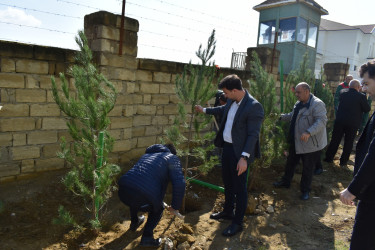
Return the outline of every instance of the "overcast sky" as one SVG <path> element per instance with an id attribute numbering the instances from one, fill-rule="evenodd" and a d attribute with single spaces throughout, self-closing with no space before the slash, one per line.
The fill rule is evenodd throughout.
<path id="1" fill-rule="evenodd" d="M 140 30 L 138 34 L 138 58 L 152 58 L 164 60 L 186 62 L 198 62 L 195 53 L 201 43 L 205 44 L 212 30 L 216 29 L 217 47 L 215 58 L 216 64 L 229 68 L 232 51 L 239 52 L 245 52 L 248 47 L 256 46 L 259 13 L 251 8 L 265 0 L 238 0 L 228 1 L 206 0 L 126 0 L 126 15 L 139 20 Z M 104 10 L 114 13 L 121 14 L 122 0 L 0 0 L 0 40 L 5 40 L 73 49 L 77 49 L 74 38 L 78 30 L 83 28 L 83 16 L 100 10 Z M 375 0 L 331 0 L 327 1 L 317 0 L 330 14 L 322 17 L 330 20 L 350 25 L 375 24 Z"/>

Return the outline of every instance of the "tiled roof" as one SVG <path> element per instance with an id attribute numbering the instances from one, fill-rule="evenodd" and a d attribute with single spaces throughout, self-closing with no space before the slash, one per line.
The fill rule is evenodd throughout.
<path id="1" fill-rule="evenodd" d="M 254 6 L 253 9 L 258 11 L 269 8 L 284 5 L 296 3 L 302 3 L 310 5 L 314 7 L 319 10 L 322 15 L 327 15 L 328 13 L 328 11 L 323 8 L 323 7 L 313 0 L 267 0 L 258 5 Z"/>
<path id="2" fill-rule="evenodd" d="M 363 33 L 368 34 L 372 33 L 374 31 L 375 25 L 375 24 L 365 25 L 359 25 L 351 26 L 336 22 L 325 19 L 322 18 L 321 21 L 320 26 L 320 30 L 323 31 L 329 31 L 348 30 L 353 30 L 360 29 Z"/>

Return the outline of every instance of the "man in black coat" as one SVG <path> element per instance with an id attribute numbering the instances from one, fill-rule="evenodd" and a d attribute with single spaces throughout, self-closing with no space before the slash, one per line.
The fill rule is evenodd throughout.
<path id="1" fill-rule="evenodd" d="M 357 79 L 352 79 L 349 84 L 349 89 L 344 89 L 341 93 L 339 99 L 339 104 L 332 134 L 332 138 L 330 143 L 327 149 L 326 154 L 324 161 L 329 162 L 333 162 L 334 157 L 336 153 L 342 138 L 344 135 L 344 145 L 342 154 L 340 160 L 340 166 L 346 166 L 350 156 L 352 149 L 354 140 L 357 132 L 361 124 L 362 118 L 363 113 L 371 111 L 365 96 L 359 92 L 360 87 L 360 83 Z"/>
<path id="2" fill-rule="evenodd" d="M 353 201 L 356 197 L 359 201 L 357 207 L 357 209 L 350 247 L 351 250 L 375 249 L 375 166 L 375 112 L 367 123 L 356 147 L 356 154 L 354 172 L 354 177 L 347 189 L 346 189 L 341 192 L 340 199 L 344 204 L 350 205 L 354 205 Z M 375 98 L 375 59 L 367 63 L 362 65 L 360 69 L 360 76 L 363 77 L 363 91 L 367 93 L 373 98 Z"/>
<path id="3" fill-rule="evenodd" d="M 160 238 L 156 239 L 153 238 L 153 230 L 159 222 L 162 216 L 163 208 L 163 201 L 168 183 L 172 182 L 173 192 L 171 207 L 167 207 L 172 214 L 176 214 L 182 203 L 185 190 L 185 180 L 179 158 L 176 155 L 176 151 L 173 145 L 169 144 L 164 145 L 156 144 L 147 148 L 145 153 L 133 167 L 125 174 L 121 177 L 118 183 L 119 187 L 118 195 L 121 201 L 125 204 L 130 207 L 131 221 L 130 230 L 134 231 L 144 222 L 144 216 L 137 216 L 139 211 L 148 212 L 148 219 L 146 223 L 140 244 L 142 246 L 158 246 L 162 243 Z"/>
<path id="4" fill-rule="evenodd" d="M 242 230 L 243 219 L 247 205 L 247 178 L 248 166 L 256 157 L 260 158 L 260 149 L 259 140 L 260 130 L 264 115 L 263 106 L 243 88 L 241 79 L 236 75 L 228 75 L 219 82 L 219 89 L 222 89 L 228 99 L 226 105 L 212 108 L 203 108 L 198 105 L 194 108 L 198 112 L 213 115 L 222 114 L 222 118 L 217 135 L 215 139 L 215 146 L 223 148 L 222 161 L 222 177 L 225 189 L 225 202 L 223 211 L 219 213 L 211 214 L 210 219 L 231 219 L 232 223 L 221 233 L 225 236 L 233 236 Z M 234 207 L 236 203 L 235 213 L 233 213 Z"/>

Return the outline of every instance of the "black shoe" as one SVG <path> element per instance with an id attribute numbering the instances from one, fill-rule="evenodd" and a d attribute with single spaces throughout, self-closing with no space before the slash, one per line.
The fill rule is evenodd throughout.
<path id="1" fill-rule="evenodd" d="M 214 213 L 210 215 L 210 218 L 213 219 L 217 220 L 221 219 L 232 220 L 234 216 L 234 214 L 232 213 L 230 214 L 226 212 L 220 212 L 218 213 Z"/>
<path id="2" fill-rule="evenodd" d="M 145 216 L 143 215 L 139 216 L 138 217 L 138 221 L 135 223 L 132 222 L 130 225 L 130 228 L 128 228 L 132 231 L 136 231 L 139 226 L 144 222 L 145 218 Z"/>
<path id="3" fill-rule="evenodd" d="M 240 225 L 233 223 L 227 227 L 222 233 L 223 236 L 227 236 L 228 237 L 233 236 L 238 233 L 242 231 L 243 229 L 244 228 Z"/>
<path id="4" fill-rule="evenodd" d="M 318 168 L 314 170 L 314 175 L 318 175 L 322 174 L 323 170 L 322 168 Z"/>
<path id="5" fill-rule="evenodd" d="M 300 197 L 301 200 L 308 200 L 309 198 L 309 193 L 307 190 L 305 193 L 304 191 Z"/>
<path id="6" fill-rule="evenodd" d="M 139 245 L 145 247 L 159 247 L 161 244 L 161 238 L 154 239 L 153 237 L 142 237 L 141 241 Z"/>
<path id="7" fill-rule="evenodd" d="M 324 158 L 323 161 L 329 163 L 333 163 L 333 159 Z"/>
<path id="8" fill-rule="evenodd" d="M 290 183 L 289 183 L 284 180 L 280 180 L 282 181 L 274 182 L 273 185 L 274 187 L 279 188 L 288 188 L 290 187 Z"/>

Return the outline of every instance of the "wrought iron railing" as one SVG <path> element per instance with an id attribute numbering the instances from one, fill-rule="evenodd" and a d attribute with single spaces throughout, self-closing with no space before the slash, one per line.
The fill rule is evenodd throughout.
<path id="1" fill-rule="evenodd" d="M 247 53 L 245 52 L 233 52 L 232 54 L 231 63 L 231 67 L 232 69 L 245 70 L 246 64 L 246 57 Z"/>

